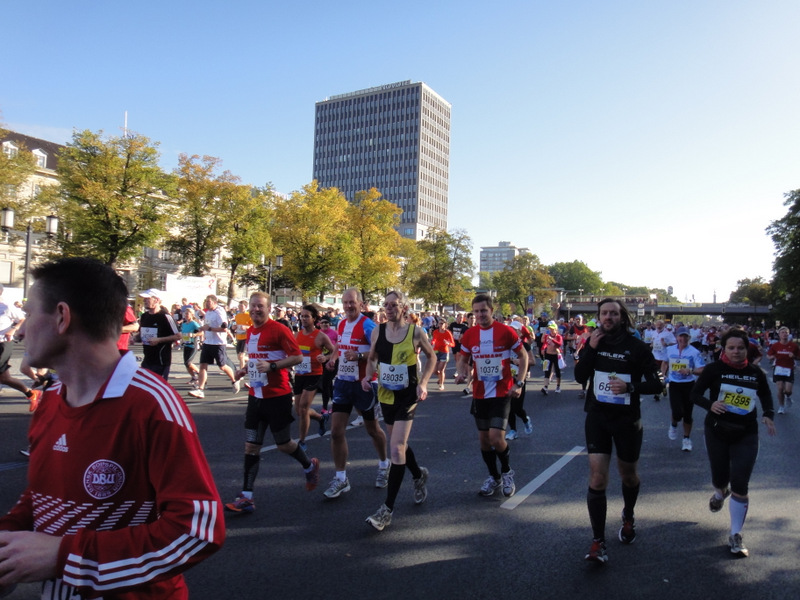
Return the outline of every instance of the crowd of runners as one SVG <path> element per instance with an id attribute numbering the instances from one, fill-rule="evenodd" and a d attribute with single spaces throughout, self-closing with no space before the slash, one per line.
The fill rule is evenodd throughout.
<path id="1" fill-rule="evenodd" d="M 586 501 L 592 538 L 586 559 L 604 565 L 609 558 L 606 543 L 607 498 L 613 453 L 621 482 L 623 505 L 617 538 L 628 545 L 637 539 L 635 509 L 640 490 L 638 464 L 643 438 L 641 404 L 668 398 L 671 417 L 664 430 L 670 440 L 681 440 L 681 450 L 691 453 L 695 406 L 705 410 L 703 433 L 714 491 L 707 505 L 712 512 L 720 511 L 729 497 L 730 525 L 728 545 L 733 555 L 748 556 L 742 534 L 749 504 L 748 486 L 758 453 L 759 417 L 769 435 L 775 435 L 774 414 L 785 414 L 791 407 L 795 366 L 800 350 L 788 328 L 756 329 L 724 325 L 704 326 L 659 320 L 637 325 L 623 303 L 610 297 L 600 301 L 593 319 L 516 316 L 500 317 L 490 295 L 475 295 L 469 311 L 446 316 L 413 313 L 403 292 L 389 291 L 378 309 L 371 311 L 356 288 L 344 291 L 341 311 L 324 311 L 312 303 L 290 313 L 272 305 L 270 296 L 258 291 L 229 311 L 211 294 L 200 305 L 184 302 L 167 311 L 161 305 L 159 289 L 139 293 L 145 308 L 138 320 L 128 307 L 117 346 L 124 354 L 132 340 L 143 345 L 142 367 L 169 381 L 173 350 L 178 346 L 189 378 L 186 393 L 195 399 L 204 399 L 210 365 L 215 364 L 228 379 L 233 393 L 247 389 L 242 487 L 224 509 L 238 514 L 255 512 L 256 481 L 267 430 L 279 451 L 298 463 L 308 492 L 318 488 L 322 467 L 320 458 L 309 456 L 306 438 L 313 420 L 321 437 L 330 431 L 333 474 L 322 496 L 330 502 L 349 492 L 347 435 L 353 411 L 376 452 L 375 487 L 387 489 L 385 501 L 365 521 L 380 532 L 390 525 L 406 470 L 410 473 L 414 505 L 425 502 L 431 474 L 411 447 L 412 426 L 417 407 L 432 393 L 445 391 L 448 366 L 454 357 L 453 381 L 461 395 L 470 396 L 480 455 L 488 476 L 477 491 L 480 496 L 514 496 L 516 489 L 510 442 L 533 432 L 534 424 L 523 406 L 530 378 L 542 378 L 539 394 L 561 394 L 565 368 L 572 366 L 584 405 L 589 477 Z M 29 390 L 55 378 L 45 370 L 33 372 L 31 386 L 13 386 L 32 398 L 31 411 L 41 395 Z M 5 336 L 13 337 L 25 315 L 7 308 Z M 769 365 L 779 400 L 775 407 L 762 362 Z M 0 370 L 8 383 L 8 356 Z M 236 361 L 229 359 L 227 348 L 235 347 Z M 318 409 L 312 405 L 319 392 L 322 402 Z"/>
<path id="2" fill-rule="evenodd" d="M 748 484 L 758 451 L 757 402 L 768 434 L 774 434 L 773 415 L 790 409 L 794 367 L 800 352 L 787 328 L 755 330 L 721 324 L 706 326 L 659 320 L 636 324 L 623 303 L 608 298 L 600 302 L 594 319 L 517 316 L 500 317 L 490 296 L 476 295 L 470 310 L 445 317 L 429 312 L 414 315 L 403 293 L 393 291 L 372 311 L 355 288 L 343 295 L 343 312 L 321 312 L 313 303 L 299 309 L 295 323 L 279 306 L 272 310 L 265 295 L 256 293 L 222 324 L 236 341 L 240 367 L 233 373 L 232 386 L 245 377 L 250 390 L 245 429 L 244 483 L 235 500 L 225 505 L 228 510 L 245 514 L 255 511 L 254 489 L 265 433 L 269 428 L 278 449 L 294 458 L 304 470 L 306 490 L 316 489 L 320 475 L 320 459 L 307 456 L 305 439 L 313 420 L 322 436 L 329 429 L 334 472 L 323 497 L 331 501 L 349 492 L 347 426 L 354 412 L 372 442 L 376 456 L 376 487 L 387 489 L 386 501 L 365 520 L 380 532 L 392 522 L 397 496 L 407 470 L 411 473 L 415 504 L 425 502 L 430 474 L 419 462 L 409 442 L 416 405 L 445 387 L 448 366 L 455 356 L 454 382 L 464 395 L 471 396 L 481 458 L 488 472 L 478 494 L 512 496 L 516 489 L 509 442 L 532 433 L 534 424 L 523 406 L 529 378 L 542 377 L 541 394 L 561 394 L 564 369 L 572 365 L 586 412 L 586 442 L 590 470 L 587 503 L 593 539 L 586 560 L 606 563 L 606 492 L 614 450 L 624 503 L 618 539 L 628 545 L 636 540 L 635 507 L 639 492 L 638 460 L 642 441 L 641 402 L 668 398 L 671 419 L 664 427 L 669 440 L 680 440 L 681 451 L 691 452 L 695 405 L 708 411 L 703 430 L 714 492 L 708 508 L 718 512 L 729 496 L 731 519 L 729 548 L 736 556 L 748 555 L 741 536 L 748 504 Z M 766 358 L 772 365 L 772 377 L 779 393 L 775 408 L 760 362 Z M 192 382 L 191 396 L 202 397 L 202 386 Z M 323 405 L 317 410 L 311 404 L 320 391 Z M 295 415 L 298 422 L 296 442 L 291 437 Z M 199 362 L 206 369 L 216 352 Z M 217 302 L 206 298 L 206 312 Z M 744 344 L 744 360 L 736 351 Z"/>

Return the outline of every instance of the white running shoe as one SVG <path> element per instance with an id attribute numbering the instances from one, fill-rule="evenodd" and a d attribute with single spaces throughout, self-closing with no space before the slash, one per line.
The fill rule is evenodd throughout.
<path id="1" fill-rule="evenodd" d="M 374 514 L 366 518 L 366 522 L 368 523 L 378 531 L 382 531 L 387 526 L 391 524 L 392 516 L 392 512 L 384 503 Z"/>
<path id="2" fill-rule="evenodd" d="M 389 468 L 382 468 L 379 466 L 377 470 L 377 473 L 375 485 L 376 488 L 386 488 L 388 485 L 388 478 Z"/>
<path id="3" fill-rule="evenodd" d="M 728 542 L 731 553 L 738 556 L 745 557 L 749 556 L 749 551 L 745 546 L 743 542 L 742 535 L 739 533 L 729 536 L 729 540 Z"/>
<path id="4" fill-rule="evenodd" d="M 502 492 L 505 497 L 510 497 L 514 495 L 515 491 L 514 474 L 515 474 L 513 470 L 511 470 L 506 473 L 501 473 Z"/>
<path id="5" fill-rule="evenodd" d="M 429 475 L 428 469 L 424 467 L 420 467 L 421 476 L 417 479 L 413 479 L 414 489 L 414 500 L 415 504 L 420 504 L 424 502 L 427 497 L 427 488 L 426 486 Z"/>
<path id="6" fill-rule="evenodd" d="M 678 431 L 677 426 L 673 425 L 670 425 L 668 432 L 668 436 L 670 440 L 676 440 L 678 436 Z"/>
<path id="7" fill-rule="evenodd" d="M 351 490 L 348 478 L 343 481 L 335 478 L 331 482 L 329 488 L 324 492 L 324 496 L 329 499 L 337 498 L 343 493 L 349 492 Z"/>
<path id="8" fill-rule="evenodd" d="M 188 392 L 189 395 L 196 398 L 203 399 L 205 396 L 204 391 L 201 389 L 196 389 Z"/>
<path id="9" fill-rule="evenodd" d="M 501 484 L 499 480 L 496 480 L 490 475 L 485 481 L 481 487 L 479 493 L 479 495 L 487 497 L 489 496 L 493 496 L 497 489 L 500 488 Z"/>
<path id="10" fill-rule="evenodd" d="M 692 451 L 693 446 L 690 438 L 684 437 L 682 443 L 682 451 L 684 451 L 688 452 Z"/>

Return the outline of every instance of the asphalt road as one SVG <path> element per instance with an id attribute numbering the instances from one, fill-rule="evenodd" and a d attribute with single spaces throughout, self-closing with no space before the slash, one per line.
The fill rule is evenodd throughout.
<path id="1" fill-rule="evenodd" d="M 565 373 L 563 394 L 540 395 L 541 369 L 537 366 L 525 403 L 534 423 L 534 433 L 511 442 L 511 464 L 516 473 L 516 496 L 483 498 L 476 494 L 487 474 L 479 452 L 469 400 L 450 379 L 443 393 L 432 384 L 429 399 L 419 408 L 410 440 L 420 463 L 431 471 L 428 500 L 420 507 L 413 504 L 410 476 L 403 483 L 391 526 L 379 534 L 363 521 L 383 503 L 385 491 L 374 487 L 376 456 L 363 427 L 348 430 L 350 492 L 331 502 L 321 495 L 333 475 L 329 437 L 309 436 L 309 452 L 323 463 L 319 490 L 306 493 L 302 471 L 296 461 L 265 447 L 256 488 L 256 512 L 249 515 L 227 515 L 228 541 L 218 554 L 186 573 L 193 598 L 313 598 L 362 600 L 404 598 L 607 598 L 689 599 L 714 597 L 776 599 L 800 597 L 800 478 L 795 461 L 800 453 L 800 407 L 776 418 L 778 436 L 769 439 L 762 426 L 761 451 L 751 483 L 749 515 L 743 535 L 751 557 L 734 559 L 727 550 L 728 510 L 712 514 L 706 507 L 711 490 L 701 424 L 704 411 L 695 408 L 694 452 L 686 453 L 667 437 L 669 402 L 645 399 L 643 409 L 645 433 L 640 465 L 641 491 L 636 511 L 637 540 L 627 547 L 615 540 L 622 506 L 619 477 L 611 473 L 607 534 L 610 560 L 604 568 L 583 561 L 592 537 L 585 503 L 588 469 L 584 446 L 582 404 L 569 367 Z M 172 382 L 187 398 L 223 501 L 232 500 L 241 487 L 245 394 L 233 397 L 226 379 L 214 369 L 205 401 L 188 398 L 187 378 L 175 368 Z M 0 395 L 0 511 L 12 506 L 24 484 L 26 463 L 17 450 L 24 447 L 28 417 L 26 401 L 7 388 Z M 9 599 L 38 598 L 37 584 L 19 586 Z"/>

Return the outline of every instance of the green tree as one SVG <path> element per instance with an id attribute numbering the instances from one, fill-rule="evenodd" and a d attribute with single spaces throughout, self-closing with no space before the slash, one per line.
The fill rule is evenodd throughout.
<path id="1" fill-rule="evenodd" d="M 61 204 L 58 211 L 63 225 L 59 238 L 64 254 L 95 257 L 111 266 L 139 255 L 144 246 L 153 245 L 164 235 L 166 218 L 171 207 L 168 196 L 173 186 L 171 177 L 160 169 L 158 146 L 146 137 L 134 134 L 122 137 L 103 139 L 102 132 L 84 131 L 73 133 L 73 139 L 59 154 L 58 169 Z"/>
<path id="2" fill-rule="evenodd" d="M 288 200 L 278 203 L 274 215 L 273 242 L 276 248 L 283 256 L 283 275 L 300 291 L 304 303 L 312 296 L 321 296 L 339 282 L 345 282 L 356 264 L 358 250 L 348 227 L 348 201 L 336 188 L 319 188 L 318 183 L 314 181 L 301 190 L 293 192 Z"/>
<path id="3" fill-rule="evenodd" d="M 554 279 L 544 265 L 540 261 L 537 255 L 531 254 L 521 254 L 513 259 L 503 270 L 494 274 L 494 285 L 501 303 L 513 304 L 515 312 L 524 312 L 528 305 L 527 301 L 528 295 L 533 295 L 536 302 L 549 302 L 553 296 Z"/>
<path id="4" fill-rule="evenodd" d="M 661 288 L 650 288 L 643 286 L 633 286 L 618 282 L 605 282 L 602 296 L 622 296 L 633 297 L 637 296 L 645 298 L 649 298 L 654 293 L 657 297 L 657 301 L 663 303 L 675 303 L 680 301 L 669 290 Z"/>
<path id="5" fill-rule="evenodd" d="M 619 284 L 624 290 L 627 296 L 633 296 L 648 297 L 652 293 L 657 293 L 654 289 L 648 288 L 644 286 L 626 286 Z M 665 294 L 667 294 L 666 290 L 660 290 Z"/>
<path id="6" fill-rule="evenodd" d="M 485 271 L 479 271 L 478 274 L 478 288 L 481 290 L 491 290 L 495 289 L 494 284 L 494 276 L 492 273 Z"/>
<path id="7" fill-rule="evenodd" d="M 167 249 L 179 255 L 183 263 L 182 274 L 192 276 L 202 276 L 208 273 L 215 255 L 223 248 L 233 217 L 233 208 L 243 192 L 238 178 L 228 171 L 216 174 L 221 161 L 217 157 L 180 154 L 179 165 L 175 171 L 178 187 L 177 202 L 170 236 L 165 243 Z"/>
<path id="8" fill-rule="evenodd" d="M 643 288 L 648 290 L 649 294 L 656 294 L 658 302 L 676 303 L 681 301 L 671 292 L 671 288 L 669 289 L 657 288 Z M 629 289 L 627 293 L 629 295 L 635 294 L 639 296 L 638 292 L 634 292 Z M 639 288 L 630 288 L 634 290 Z"/>
<path id="9" fill-rule="evenodd" d="M 622 296 L 626 293 L 622 290 L 627 290 L 628 286 L 624 284 L 616 282 L 610 281 L 603 284 L 603 288 L 601 290 L 601 295 L 604 297 L 611 297 Z"/>
<path id="10" fill-rule="evenodd" d="M 226 252 L 225 263 L 228 267 L 230 275 L 226 296 L 230 299 L 234 297 L 234 283 L 237 279 L 240 269 L 248 265 L 261 263 L 261 256 L 270 256 L 272 252 L 271 226 L 274 198 L 271 186 L 263 188 L 251 188 L 247 186 L 239 186 L 228 198 L 230 205 L 228 209 L 231 216 L 230 225 L 225 236 L 224 245 Z"/>
<path id="11" fill-rule="evenodd" d="M 771 237 L 776 249 L 773 265 L 774 276 L 772 282 L 772 286 L 774 298 L 775 315 L 782 323 L 797 326 L 800 313 L 800 189 L 785 193 L 785 200 L 784 205 L 788 207 L 786 215 L 780 219 L 774 221 L 768 226 L 766 231 Z"/>
<path id="12" fill-rule="evenodd" d="M 422 298 L 427 304 L 437 306 L 440 312 L 445 305 L 465 305 L 469 304 L 472 288 L 471 280 L 474 268 L 471 258 L 472 241 L 464 230 L 454 230 L 452 233 L 437 229 L 431 229 L 425 238 L 417 242 L 415 254 L 406 262 L 403 278 L 412 296 Z"/>
<path id="13" fill-rule="evenodd" d="M 554 287 L 562 288 L 569 293 L 578 293 L 579 290 L 583 290 L 583 294 L 588 294 L 592 295 L 597 294 L 604 286 L 600 271 L 592 271 L 584 262 L 577 260 L 570 262 L 558 262 L 546 267 L 554 282 Z"/>
<path id="14" fill-rule="evenodd" d="M 737 281 L 737 289 L 730 293 L 729 302 L 734 303 L 745 303 L 757 305 L 767 305 L 771 303 L 772 299 L 772 286 L 761 277 L 757 277 L 753 279 L 746 278 Z"/>
<path id="15" fill-rule="evenodd" d="M 349 279 L 352 285 L 359 288 L 365 300 L 395 286 L 399 279 L 403 240 L 395 228 L 399 224 L 401 211 L 397 206 L 382 198 L 380 193 L 375 187 L 369 190 L 356 192 L 354 200 L 348 207 L 348 227 L 355 245 L 355 263 Z"/>

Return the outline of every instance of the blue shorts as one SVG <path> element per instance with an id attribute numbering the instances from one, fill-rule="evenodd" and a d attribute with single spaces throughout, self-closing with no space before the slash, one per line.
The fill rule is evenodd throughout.
<path id="1" fill-rule="evenodd" d="M 448 362 L 450 353 L 448 352 L 436 352 L 437 361 L 440 362 Z"/>
<path id="2" fill-rule="evenodd" d="M 368 421 L 366 413 L 372 413 L 377 403 L 377 382 L 372 383 L 372 390 L 368 392 L 364 391 L 361 385 L 361 381 L 347 381 L 336 378 L 334 381 L 332 403 L 333 401 L 333 412 L 346 412 L 349 414 L 355 407 Z"/>

